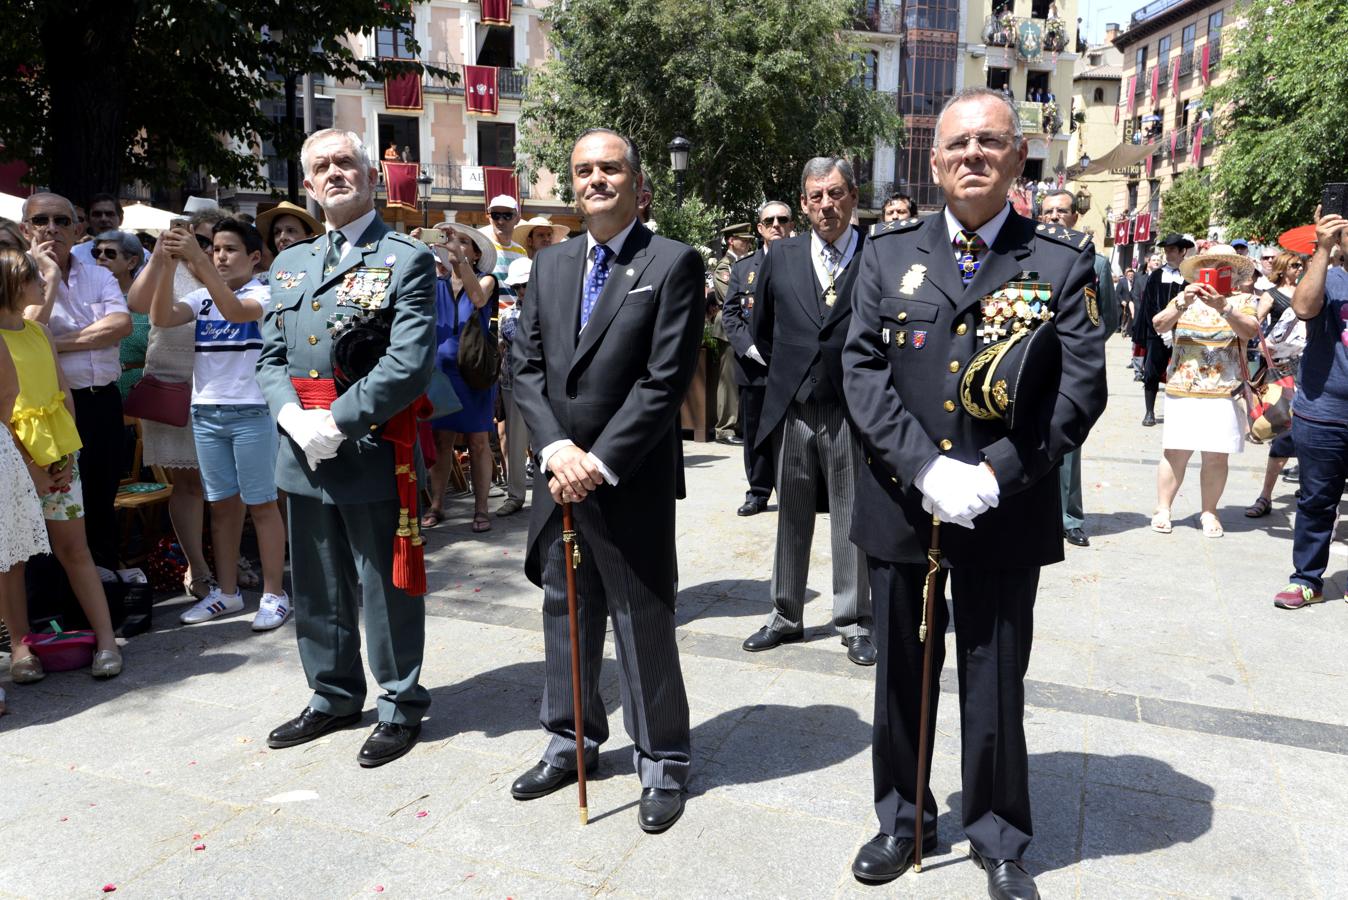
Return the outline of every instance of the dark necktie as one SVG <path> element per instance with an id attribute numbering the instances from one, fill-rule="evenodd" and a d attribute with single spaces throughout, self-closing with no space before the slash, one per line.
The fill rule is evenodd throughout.
<path id="1" fill-rule="evenodd" d="M 585 280 L 580 319 L 581 330 L 585 327 L 601 294 L 608 275 L 608 261 L 611 251 L 606 245 L 597 244 L 594 249 L 594 261 L 589 274 Z"/>
<path id="2" fill-rule="evenodd" d="M 324 258 L 324 274 L 331 273 L 336 267 L 341 258 L 342 250 L 346 243 L 346 238 L 340 230 L 335 230 L 329 233 L 329 245 Z"/>
<path id="3" fill-rule="evenodd" d="M 980 256 L 987 248 L 986 242 L 975 232 L 969 232 L 961 230 L 956 236 L 953 242 L 956 253 L 956 259 L 963 282 L 967 286 L 976 274 L 981 263 Z"/>

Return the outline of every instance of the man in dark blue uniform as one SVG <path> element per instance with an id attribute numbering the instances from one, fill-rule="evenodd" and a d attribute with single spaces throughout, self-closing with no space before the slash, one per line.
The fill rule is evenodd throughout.
<path id="1" fill-rule="evenodd" d="M 926 556 L 937 516 L 944 566 L 938 590 L 951 581 L 961 706 L 963 823 L 975 862 L 987 871 L 992 898 L 1035 898 L 1038 891 L 1021 861 L 1032 836 L 1023 712 L 1039 567 L 1063 559 L 1057 467 L 1064 454 L 1081 444 L 1105 406 L 1104 327 L 1095 292 L 1094 248 L 1085 234 L 1018 216 L 1006 201 L 1008 188 L 1022 171 L 1027 152 L 1014 109 L 998 92 L 976 87 L 953 96 L 939 118 L 931 163 L 949 205 L 937 215 L 876 225 L 863 253 L 843 361 L 845 398 L 868 464 L 860 474 L 851 538 L 867 555 L 878 657 L 873 756 L 875 805 L 881 831 L 857 853 L 852 872 L 861 881 L 884 882 L 902 875 L 911 862 L 915 835 L 917 746 L 923 644 L 918 639 Z M 937 674 L 943 662 L 950 612 L 938 601 L 930 632 Z M 935 850 L 937 805 L 930 789 L 923 795 L 925 851 Z M 933 678 L 929 712 L 934 723 L 939 687 Z"/>

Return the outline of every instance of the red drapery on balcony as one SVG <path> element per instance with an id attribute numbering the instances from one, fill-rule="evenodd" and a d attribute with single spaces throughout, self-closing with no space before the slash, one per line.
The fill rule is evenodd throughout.
<path id="1" fill-rule="evenodd" d="M 389 110 L 406 110 L 419 112 L 423 110 L 423 100 L 421 75 L 416 72 L 408 72 L 403 74 L 384 78 L 384 96 L 385 108 Z"/>
<path id="2" fill-rule="evenodd" d="M 1201 66 L 1200 71 L 1202 80 L 1205 86 L 1210 83 L 1211 44 L 1210 43 L 1203 45 L 1201 56 Z"/>
<path id="3" fill-rule="evenodd" d="M 519 203 L 519 193 L 518 180 L 513 168 L 483 166 L 484 186 L 484 204 L 490 202 L 491 198 L 504 194 L 512 196 Z"/>
<path id="4" fill-rule="evenodd" d="M 1159 96 L 1159 86 L 1160 72 L 1159 67 L 1153 67 L 1151 75 L 1150 94 L 1151 101 L 1155 103 Z"/>
<path id="5" fill-rule="evenodd" d="M 1115 224 L 1114 237 L 1114 243 L 1119 246 L 1123 246 L 1130 243 L 1130 220 L 1126 217 L 1119 219 Z"/>
<path id="6" fill-rule="evenodd" d="M 480 21 L 485 24 L 498 25 L 511 25 L 511 0 L 480 0 Z"/>
<path id="7" fill-rule="evenodd" d="M 419 163 L 407 162 L 382 162 L 386 191 L 386 205 L 391 208 L 398 207 L 415 211 L 417 207 L 418 197 L 418 177 L 420 173 Z"/>
<path id="8" fill-rule="evenodd" d="M 1172 63 L 1171 80 L 1171 89 L 1172 95 L 1178 95 L 1179 91 L 1180 65 L 1180 60 L 1177 56 Z"/>
<path id="9" fill-rule="evenodd" d="M 1170 154 L 1173 166 L 1177 165 L 1178 161 L 1175 157 L 1178 131 L 1172 131 L 1170 137 Z"/>
<path id="10" fill-rule="evenodd" d="M 464 86 L 467 111 L 472 114 L 485 115 L 496 115 L 498 111 L 498 71 L 496 67 L 488 66 L 464 65 Z"/>
<path id="11" fill-rule="evenodd" d="M 1151 240 L 1151 214 L 1148 212 L 1137 214 L 1134 227 L 1134 232 L 1132 238 L 1135 243 L 1143 243 Z"/>
<path id="12" fill-rule="evenodd" d="M 1203 126 L 1201 122 L 1196 128 L 1193 139 L 1193 143 L 1192 164 L 1196 167 L 1201 167 L 1202 161 L 1202 152 Z"/>
<path id="13" fill-rule="evenodd" d="M 1130 116 L 1134 114 L 1136 107 L 1136 100 L 1137 76 L 1135 75 L 1129 78 L 1127 87 L 1128 107 L 1128 112 Z"/>

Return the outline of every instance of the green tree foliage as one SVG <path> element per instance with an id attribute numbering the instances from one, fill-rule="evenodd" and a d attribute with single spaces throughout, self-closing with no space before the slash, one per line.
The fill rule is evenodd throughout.
<path id="1" fill-rule="evenodd" d="M 1283 230 L 1310 221 L 1324 181 L 1343 181 L 1348 170 L 1348 140 L 1343 139 L 1348 116 L 1348 6 L 1341 0 L 1262 0 L 1238 5 L 1227 12 L 1222 65 L 1234 67 L 1232 78 L 1213 91 L 1220 135 L 1224 145 L 1213 183 L 1221 217 L 1234 233 L 1252 237 L 1274 237 Z"/>
<path id="2" fill-rule="evenodd" d="M 28 161 L 35 182 L 80 199 L 134 180 L 165 186 L 182 181 L 184 172 L 200 169 L 227 185 L 266 186 L 252 149 L 269 140 L 282 155 L 297 153 L 300 138 L 265 113 L 261 101 L 281 96 L 280 73 L 312 73 L 332 79 L 376 79 L 387 73 L 422 69 L 415 63 L 388 64 L 358 56 L 341 37 L 400 25 L 412 17 L 412 0 L 235 0 L 229 4 L 212 0 L 18 0 L 9 4 L 0 45 L 0 102 L 7 114 L 0 118 L 0 159 Z M 413 53 L 418 48 L 409 35 L 404 44 Z M 427 66 L 442 78 L 450 73 Z"/>
<path id="3" fill-rule="evenodd" d="M 666 145 L 679 132 L 694 144 L 687 174 L 687 192 L 739 219 L 749 215 L 764 197 L 797 201 L 802 162 L 817 155 L 869 156 L 877 139 L 897 143 L 903 130 L 894 98 L 861 87 L 855 46 L 840 33 L 853 22 L 855 0 L 571 0 L 553 5 L 547 15 L 558 56 L 530 79 L 520 143 L 522 167 L 529 175 L 542 168 L 565 174 L 573 139 L 583 128 L 602 125 L 628 134 L 643 152 L 643 165 L 666 184 L 669 162 Z M 667 193 L 659 199 L 664 208 L 672 204 Z"/>
<path id="4" fill-rule="evenodd" d="M 1191 169 L 1176 177 L 1170 187 L 1162 193 L 1160 214 L 1156 229 L 1159 234 L 1174 232 L 1204 237 L 1208 232 L 1212 211 L 1211 188 L 1206 177 L 1199 172 Z"/>

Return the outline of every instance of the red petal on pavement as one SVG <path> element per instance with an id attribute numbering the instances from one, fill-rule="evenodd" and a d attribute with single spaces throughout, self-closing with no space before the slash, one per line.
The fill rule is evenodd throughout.
<path id="1" fill-rule="evenodd" d="M 374 891 L 378 893 L 382 893 L 385 889 L 383 885 L 374 885 Z"/>
<path id="2" fill-rule="evenodd" d="M 113 883 L 108 883 L 103 885 L 101 890 L 105 893 L 115 892 L 117 888 Z"/>
<path id="3" fill-rule="evenodd" d="M 201 843 L 194 845 L 193 850 L 196 851 L 201 851 L 207 848 L 204 843 Z"/>
<path id="4" fill-rule="evenodd" d="M 415 813 L 415 817 L 420 818 L 425 818 L 429 813 L 425 810 L 421 810 Z"/>
<path id="5" fill-rule="evenodd" d="M 195 842 L 196 841 L 201 839 L 202 835 L 198 833 L 195 834 L 193 834 L 192 838 Z"/>

